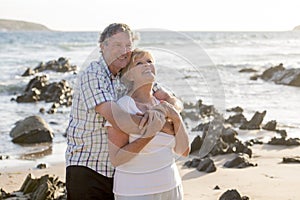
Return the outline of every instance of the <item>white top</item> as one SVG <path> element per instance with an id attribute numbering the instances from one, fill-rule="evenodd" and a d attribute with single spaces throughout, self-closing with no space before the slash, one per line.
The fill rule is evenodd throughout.
<path id="1" fill-rule="evenodd" d="M 175 144 L 175 137 L 171 135 L 160 132 L 143 148 L 143 150 L 128 162 L 116 167 L 114 178 L 114 185 L 113 192 L 118 195 L 127 196 L 134 196 L 158 193 L 168 191 L 176 187 L 182 182 L 175 162 L 175 155 L 173 151 Z M 133 99 L 129 96 L 125 96 L 120 98 L 117 103 L 127 112 L 134 114 L 141 112 L 137 107 Z M 130 134 L 129 143 L 135 140 L 141 135 Z M 108 122 L 105 126 L 112 126 Z"/>

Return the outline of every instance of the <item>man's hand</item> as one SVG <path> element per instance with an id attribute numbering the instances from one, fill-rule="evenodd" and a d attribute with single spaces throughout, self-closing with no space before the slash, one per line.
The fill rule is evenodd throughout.
<path id="1" fill-rule="evenodd" d="M 140 126 L 144 125 L 141 131 L 143 137 L 151 137 L 153 136 L 162 129 L 166 121 L 166 118 L 164 113 L 158 110 L 152 109 L 146 111 L 139 125 Z"/>

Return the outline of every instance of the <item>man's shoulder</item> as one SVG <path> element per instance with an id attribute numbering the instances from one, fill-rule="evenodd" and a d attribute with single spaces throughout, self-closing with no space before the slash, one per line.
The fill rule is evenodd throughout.
<path id="1" fill-rule="evenodd" d="M 90 72 L 105 71 L 106 66 L 100 62 L 98 61 L 94 61 L 90 62 L 90 63 L 86 69 L 87 72 L 91 71 Z"/>
<path id="2" fill-rule="evenodd" d="M 89 76 L 91 74 L 95 74 L 97 76 L 101 76 L 105 77 L 110 75 L 109 74 L 106 68 L 106 66 L 105 66 L 98 61 L 93 61 L 81 72 L 81 76 Z"/>

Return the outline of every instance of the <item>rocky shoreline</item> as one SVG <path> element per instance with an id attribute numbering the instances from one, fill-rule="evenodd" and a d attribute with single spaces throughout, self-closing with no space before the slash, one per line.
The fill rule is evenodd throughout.
<path id="1" fill-rule="evenodd" d="M 276 160 L 280 159 L 280 163 L 272 163 L 271 166 L 280 165 L 290 163 L 300 163 L 299 154 L 295 153 L 295 149 L 300 149 L 300 138 L 290 138 L 286 130 L 277 128 L 277 122 L 273 120 L 264 123 L 264 118 L 267 114 L 267 110 L 255 112 L 251 119 L 248 120 L 243 114 L 244 108 L 238 106 L 234 108 L 229 108 L 225 111 L 231 115 L 226 120 L 224 117 L 225 113 L 221 113 L 212 105 L 206 105 L 200 99 L 196 102 L 184 102 L 184 110 L 181 114 L 185 121 L 188 119 L 197 122 L 201 122 L 196 126 L 191 128 L 191 131 L 199 133 L 193 140 L 191 144 L 191 154 L 189 158 L 183 162 L 177 164 L 183 168 L 182 173 L 192 173 L 196 170 L 198 174 L 193 177 L 201 182 L 201 178 L 204 174 L 217 174 L 219 170 L 226 174 L 226 168 L 241 170 L 245 168 L 257 168 L 258 171 L 265 168 L 258 162 L 257 157 L 260 153 L 257 149 L 274 146 L 280 146 L 280 148 L 286 150 L 277 155 Z M 69 60 L 62 57 L 57 60 L 49 61 L 45 63 L 41 62 L 37 67 L 32 70 L 29 68 L 24 72 L 22 76 L 36 76 L 30 80 L 23 93 L 12 100 L 21 103 L 31 103 L 39 101 L 53 102 L 52 106 L 46 113 L 44 108 L 41 108 L 39 112 L 46 114 L 55 114 L 59 108 L 64 106 L 69 107 L 72 101 L 72 89 L 66 81 L 62 80 L 57 83 L 49 83 L 49 77 L 46 75 L 40 75 L 40 72 L 54 71 L 58 73 L 71 72 L 76 73 L 77 67 L 70 64 Z M 18 191 L 8 192 L 1 188 L 0 199 L 66 199 L 65 182 L 55 175 L 45 174 L 39 178 L 35 178 L 29 173 Z M 46 123 L 40 116 L 31 116 L 16 123 L 10 133 L 13 142 L 23 144 L 32 144 L 44 142 L 52 142 L 54 136 L 51 129 L 51 125 Z M 293 86 L 300 87 L 300 71 L 296 69 L 285 69 L 282 64 L 265 70 L 261 75 L 254 75 L 249 79 L 256 80 L 260 78 L 266 81 L 272 81 L 278 84 L 283 84 Z M 239 194 L 240 189 L 225 189 L 224 185 L 220 187 L 224 190 L 218 193 L 218 200 L 247 199 L 256 199 L 252 193 L 248 194 L 241 190 L 244 196 Z M 263 132 L 271 132 L 274 136 L 268 142 L 264 142 L 258 138 L 248 140 L 244 142 L 239 139 L 240 132 L 254 131 Z M 199 154 L 204 141 L 213 144 L 204 154 Z M 252 69 L 244 69 L 239 72 L 258 72 Z M 5 155 L 0 155 L 1 160 L 9 160 L 10 158 Z M 35 168 L 48 168 L 43 162 Z M 221 189 L 216 180 L 215 190 Z M 218 160 L 222 155 L 222 162 Z M 182 180 L 185 182 L 185 175 Z M 236 177 L 232 173 L 231 177 Z M 215 179 L 219 176 L 215 175 Z M 2 175 L 0 172 L 0 179 Z M 190 183 L 188 179 L 186 182 Z"/>

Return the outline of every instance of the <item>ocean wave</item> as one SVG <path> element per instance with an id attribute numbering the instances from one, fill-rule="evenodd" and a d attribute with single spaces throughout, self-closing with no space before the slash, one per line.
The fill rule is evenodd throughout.
<path id="1" fill-rule="evenodd" d="M 10 94 L 12 95 L 23 92 L 24 90 L 25 85 L 24 87 L 24 85 L 16 84 L 10 84 L 8 85 L 0 84 L 0 94 Z"/>
<path id="2" fill-rule="evenodd" d="M 80 48 L 93 48 L 95 47 L 95 43 L 85 43 L 74 42 L 70 43 L 61 43 L 57 44 L 57 47 L 63 50 L 67 50 L 68 51 Z"/>

